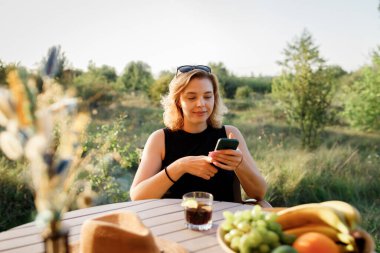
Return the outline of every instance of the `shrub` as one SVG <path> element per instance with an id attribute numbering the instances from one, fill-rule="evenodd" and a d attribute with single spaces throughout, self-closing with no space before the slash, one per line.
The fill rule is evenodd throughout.
<path id="1" fill-rule="evenodd" d="M 251 88 L 247 86 L 244 86 L 237 88 L 235 96 L 235 98 L 240 99 L 242 99 L 249 98 L 251 94 Z"/>
<path id="2" fill-rule="evenodd" d="M 30 221 L 34 218 L 35 210 L 32 191 L 29 188 L 23 177 L 23 169 L 25 165 L 18 162 L 11 161 L 7 159 L 0 153 L 0 186 L 0 232 Z"/>
<path id="3" fill-rule="evenodd" d="M 135 172 L 139 163 L 140 155 L 139 151 L 131 145 L 125 137 L 129 133 L 125 125 L 126 117 L 120 116 L 110 124 L 96 125 L 94 124 L 90 125 L 88 138 L 84 148 L 88 156 L 91 156 L 90 173 L 84 176 L 88 177 L 93 190 L 99 195 L 95 203 L 96 205 L 127 201 L 129 197 L 129 187 Z"/>
<path id="4" fill-rule="evenodd" d="M 107 78 L 97 71 L 89 67 L 88 72 L 82 74 L 74 78 L 73 85 L 77 90 L 79 94 L 78 95 L 91 104 L 93 104 L 102 101 L 109 101 L 113 99 L 116 94 L 117 82 L 109 82 Z"/>
<path id="5" fill-rule="evenodd" d="M 380 47 L 373 53 L 372 60 L 372 65 L 364 67 L 360 72 L 359 76 L 359 80 L 354 81 L 353 86 L 347 87 L 348 91 L 348 95 L 346 99 L 344 115 L 345 115 L 352 126 L 365 130 L 380 130 L 380 108 L 379 104 L 380 98 Z"/>
<path id="6" fill-rule="evenodd" d="M 163 71 L 165 72 L 161 72 L 159 78 L 156 80 L 154 82 L 150 88 L 149 91 L 149 96 L 153 101 L 158 102 L 160 101 L 162 96 L 166 94 L 169 90 L 169 84 L 172 79 L 174 75 L 174 74 L 168 71 Z"/>

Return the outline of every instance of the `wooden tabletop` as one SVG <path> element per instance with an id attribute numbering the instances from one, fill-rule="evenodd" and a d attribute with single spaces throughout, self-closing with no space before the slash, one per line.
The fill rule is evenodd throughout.
<path id="1" fill-rule="evenodd" d="M 64 215 L 64 224 L 71 229 L 69 236 L 70 243 L 80 240 L 80 232 L 82 223 L 87 219 L 94 217 L 103 215 L 110 212 L 120 210 L 128 210 L 137 213 L 140 218 L 143 222 L 152 232 L 156 236 L 179 243 L 190 252 L 205 252 L 209 253 L 216 252 L 224 252 L 217 242 L 216 235 L 217 227 L 223 220 L 222 212 L 228 210 L 233 212 L 238 210 L 251 209 L 252 206 L 235 203 L 214 201 L 213 210 L 213 225 L 211 229 L 207 231 L 194 231 L 185 228 L 184 211 L 180 205 L 181 199 L 157 199 L 153 200 L 134 201 L 98 206 L 69 212 Z M 14 228 L 4 232 L 0 233 L 0 252 L 21 253 L 43 253 L 43 248 L 42 238 L 40 237 L 41 229 L 36 227 L 34 221 Z"/>

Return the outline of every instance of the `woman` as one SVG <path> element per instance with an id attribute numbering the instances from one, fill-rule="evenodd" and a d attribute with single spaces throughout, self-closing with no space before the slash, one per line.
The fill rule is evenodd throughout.
<path id="1" fill-rule="evenodd" d="M 222 126 L 222 117 L 226 110 L 219 94 L 218 82 L 216 77 L 208 66 L 201 65 L 193 66 L 187 65 L 178 67 L 176 75 L 169 85 L 169 94 L 161 100 L 164 107 L 164 122 L 167 128 L 158 130 L 152 133 L 148 139 L 143 152 L 141 161 L 130 190 L 130 195 L 132 200 L 159 198 L 182 198 L 183 194 L 192 191 L 205 191 L 213 194 L 215 200 L 228 201 L 236 201 L 236 195 L 234 198 L 234 182 L 237 178 L 248 196 L 259 200 L 263 200 L 267 187 L 266 182 L 258 170 L 241 133 L 236 127 L 228 125 Z M 227 136 L 238 139 L 240 144 L 237 150 L 225 150 L 213 151 L 218 139 Z"/>

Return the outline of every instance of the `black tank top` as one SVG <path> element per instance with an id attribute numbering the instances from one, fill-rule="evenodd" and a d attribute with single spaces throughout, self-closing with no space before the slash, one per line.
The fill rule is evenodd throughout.
<path id="1" fill-rule="evenodd" d="M 182 130 L 172 131 L 167 128 L 164 129 L 165 137 L 165 157 L 162 163 L 162 169 L 178 159 L 187 156 L 194 156 L 203 155 L 207 156 L 209 152 L 214 150 L 216 144 L 218 139 L 226 137 L 225 127 L 218 129 L 208 126 L 207 129 L 200 133 L 189 133 Z M 183 194 L 192 191 L 205 191 L 213 194 L 214 200 L 234 202 L 233 186 L 234 178 L 236 177 L 234 172 L 217 168 L 218 172 L 209 181 L 196 176 L 186 173 L 175 183 L 169 189 L 163 198 L 182 198 Z"/>

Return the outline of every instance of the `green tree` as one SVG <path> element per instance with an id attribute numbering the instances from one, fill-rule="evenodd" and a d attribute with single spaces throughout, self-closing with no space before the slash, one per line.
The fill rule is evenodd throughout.
<path id="1" fill-rule="evenodd" d="M 230 75 L 229 72 L 224 64 L 225 63 L 219 62 L 217 63 L 211 62 L 208 64 L 211 68 L 212 69 L 212 73 L 216 75 L 221 86 L 223 86 L 226 80 L 229 76 Z"/>
<path id="2" fill-rule="evenodd" d="M 332 78 L 337 79 L 338 79 L 348 74 L 347 71 L 344 70 L 341 66 L 337 65 L 328 65 L 330 66 L 326 66 L 326 69 L 331 72 L 330 73 L 332 77 Z"/>
<path id="3" fill-rule="evenodd" d="M 104 100 L 110 99 L 112 91 L 113 91 L 116 85 L 117 75 L 114 68 L 104 65 L 102 67 L 98 67 L 92 62 L 90 62 L 88 67 L 87 72 L 81 74 L 75 77 L 73 82 L 81 97 L 85 99 L 91 103 L 95 102 L 99 100 Z"/>
<path id="4" fill-rule="evenodd" d="M 231 74 L 230 73 L 226 67 L 222 62 L 214 63 L 210 62 L 209 65 L 211 68 L 213 73 L 217 76 L 220 85 L 221 95 L 227 98 L 232 98 L 235 96 L 236 90 L 238 86 L 237 82 L 237 78 Z"/>
<path id="5" fill-rule="evenodd" d="M 351 86 L 346 87 L 348 91 L 345 100 L 345 109 L 344 114 L 352 126 L 365 130 L 380 130 L 380 108 L 379 104 L 380 98 L 380 46 L 373 52 L 371 65 L 363 67 L 359 72 L 359 77 L 355 80 Z"/>
<path id="6" fill-rule="evenodd" d="M 93 64 L 89 66 L 89 70 L 94 73 L 105 78 L 108 83 L 116 82 L 117 78 L 117 76 L 115 68 L 107 65 L 102 65 L 101 67 L 97 67 Z"/>
<path id="7" fill-rule="evenodd" d="M 160 101 L 161 97 L 167 93 L 169 89 L 169 84 L 172 79 L 173 79 L 174 75 L 175 74 L 169 71 L 162 71 L 159 76 L 158 79 L 156 79 L 150 88 L 149 92 L 149 96 L 152 100 L 157 102 Z"/>
<path id="8" fill-rule="evenodd" d="M 96 67 L 96 65 L 92 62 L 91 61 L 88 67 L 88 71 L 92 74 L 100 77 L 104 77 L 106 82 L 109 83 L 118 81 L 117 80 L 118 76 L 116 72 L 115 68 L 107 65 L 103 65 L 100 67 Z"/>
<path id="9" fill-rule="evenodd" d="M 141 61 L 131 61 L 125 68 L 123 73 L 120 78 L 121 81 L 124 85 L 127 91 L 138 92 L 138 91 L 142 91 L 146 93 L 149 93 L 150 86 L 151 86 L 154 80 L 149 65 Z"/>
<path id="10" fill-rule="evenodd" d="M 312 35 L 305 29 L 301 35 L 295 39 L 293 43 L 288 43 L 287 47 L 283 50 L 284 57 L 283 61 L 278 62 L 282 68 L 282 72 L 280 76 L 275 79 L 273 85 L 273 92 L 275 97 L 279 98 L 289 121 L 296 124 L 301 128 L 302 147 L 314 148 L 317 146 L 319 133 L 322 131 L 329 118 L 328 112 L 331 106 L 333 86 L 332 81 L 332 72 L 325 67 L 325 60 L 320 57 L 318 47 L 314 45 Z"/>

